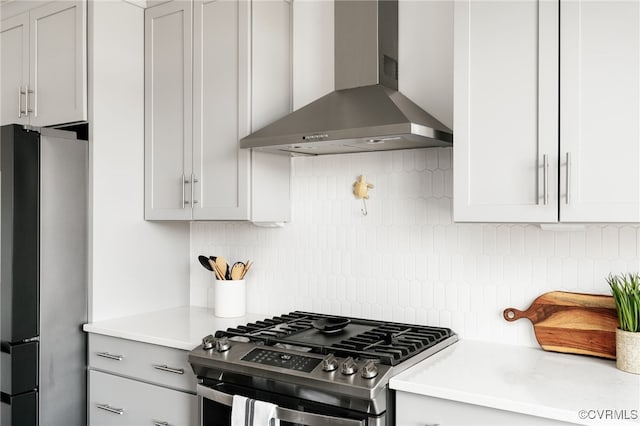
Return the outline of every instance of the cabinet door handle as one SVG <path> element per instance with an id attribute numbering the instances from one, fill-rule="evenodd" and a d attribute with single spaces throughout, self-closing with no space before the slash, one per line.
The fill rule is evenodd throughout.
<path id="1" fill-rule="evenodd" d="M 169 423 L 164 421 L 152 420 L 154 426 L 170 426 L 170 424 Z"/>
<path id="2" fill-rule="evenodd" d="M 548 184 L 549 178 L 549 168 L 548 155 L 544 153 L 543 158 L 543 204 L 548 206 L 549 198 Z"/>
<path id="3" fill-rule="evenodd" d="M 108 352 L 96 352 L 96 355 L 100 357 L 106 358 L 118 361 L 122 361 L 124 357 L 123 355 L 112 354 Z"/>
<path id="4" fill-rule="evenodd" d="M 25 87 L 26 110 L 26 114 L 28 117 L 29 113 L 34 112 L 34 110 L 29 107 L 29 94 L 34 94 L 34 92 L 33 90 L 29 90 L 29 86 L 27 84 Z M 34 114 L 34 116 L 37 116 L 37 114 Z"/>
<path id="5" fill-rule="evenodd" d="M 18 118 L 21 118 L 23 114 L 22 105 L 22 94 L 23 96 L 22 86 L 19 87 L 18 98 Z"/>
<path id="6" fill-rule="evenodd" d="M 196 176 L 192 172 L 191 177 L 191 183 L 192 181 L 191 190 L 191 194 L 192 206 L 195 206 L 195 204 L 198 204 L 198 200 L 195 199 L 195 184 L 199 182 Z"/>
<path id="7" fill-rule="evenodd" d="M 571 188 L 571 156 L 570 152 L 566 152 L 566 197 L 565 202 L 568 206 L 571 200 L 571 194 L 570 196 Z"/>
<path id="8" fill-rule="evenodd" d="M 108 404 L 96 404 L 97 409 L 98 408 L 114 414 L 123 415 L 125 410 L 121 408 L 118 408 L 112 407 Z"/>
<path id="9" fill-rule="evenodd" d="M 183 173 L 181 178 L 182 180 L 182 208 L 185 208 L 186 205 L 190 204 L 188 200 L 185 199 L 185 185 L 190 183 L 190 182 Z"/>
<path id="10" fill-rule="evenodd" d="M 164 371 L 176 374 L 184 374 L 184 369 L 180 368 L 173 368 L 169 367 L 166 365 L 160 365 L 152 364 L 153 368 L 154 368 L 158 370 Z"/>

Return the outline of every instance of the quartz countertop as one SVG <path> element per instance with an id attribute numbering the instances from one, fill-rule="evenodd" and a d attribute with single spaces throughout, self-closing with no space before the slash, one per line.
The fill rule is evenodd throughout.
<path id="1" fill-rule="evenodd" d="M 614 361 L 585 356 L 555 353 L 535 348 L 465 340 L 461 340 L 392 378 L 389 385 L 392 389 L 547 418 L 587 425 L 640 425 L 640 375 L 629 374 L 616 369 Z M 186 350 L 191 350 L 200 344 L 202 337 L 227 328 L 264 319 L 270 315 L 250 314 L 235 318 L 217 318 L 208 308 L 184 306 L 165 310 L 84 324 L 83 330 L 94 333 Z M 625 420 L 607 418 L 608 415 L 629 417 Z"/>
<path id="2" fill-rule="evenodd" d="M 623 372 L 617 369 L 614 361 L 579 355 L 554 353 L 535 348 L 462 340 L 391 378 L 390 387 L 396 390 L 472 404 L 585 425 L 640 425 L 640 376 Z"/>
<path id="3" fill-rule="evenodd" d="M 243 317 L 227 318 L 214 317 L 213 310 L 201 307 L 186 306 L 131 316 L 88 323 L 83 326 L 84 331 L 94 333 L 186 350 L 191 350 L 200 344 L 203 337 L 210 334 L 214 334 L 216 330 L 222 330 L 255 321 L 262 320 L 269 316 L 262 314 L 247 314 Z"/>

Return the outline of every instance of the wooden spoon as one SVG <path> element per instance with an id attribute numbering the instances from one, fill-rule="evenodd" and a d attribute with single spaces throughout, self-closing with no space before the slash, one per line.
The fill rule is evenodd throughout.
<path id="1" fill-rule="evenodd" d="M 222 279 L 230 279 L 229 273 L 228 275 L 229 269 L 228 264 L 225 258 L 221 256 L 218 256 L 215 260 L 215 262 L 221 273 L 224 278 Z"/>
<path id="2" fill-rule="evenodd" d="M 221 273 L 217 265 L 213 260 L 209 259 L 209 263 L 216 276 L 217 279 L 219 280 L 223 280 L 225 279 L 223 275 Z"/>
<path id="3" fill-rule="evenodd" d="M 231 268 L 231 270 L 230 275 L 232 280 L 238 280 L 242 279 L 243 273 L 245 269 L 245 264 L 242 262 L 235 262 Z"/>

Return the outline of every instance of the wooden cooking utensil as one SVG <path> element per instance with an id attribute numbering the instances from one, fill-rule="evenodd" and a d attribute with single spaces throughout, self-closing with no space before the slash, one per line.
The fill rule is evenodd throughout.
<path id="1" fill-rule="evenodd" d="M 216 263 L 211 259 L 209 259 L 209 263 L 216 276 L 217 279 L 219 280 L 223 280 L 225 279 L 218 267 Z"/>
<path id="2" fill-rule="evenodd" d="M 231 268 L 231 270 L 230 275 L 232 280 L 241 280 L 245 269 L 245 264 L 242 262 L 235 262 Z"/>
<path id="3" fill-rule="evenodd" d="M 557 352 L 583 354 L 606 358 L 615 359 L 616 355 L 615 338 L 615 331 L 618 325 L 618 318 L 615 303 L 612 296 L 553 291 L 543 294 L 534 300 L 530 307 L 524 312 L 511 307 L 504 310 L 503 315 L 506 320 L 511 322 L 523 318 L 527 318 L 532 322 L 537 340 L 543 349 Z"/>
<path id="4" fill-rule="evenodd" d="M 215 260 L 215 262 L 221 273 L 224 278 L 222 279 L 230 279 L 230 276 L 228 276 L 228 270 L 229 272 L 228 264 L 225 258 L 221 256 L 218 256 Z"/>
<path id="5" fill-rule="evenodd" d="M 245 266 L 241 276 L 241 279 L 244 279 L 244 277 L 249 270 L 253 264 L 250 260 L 247 260 L 246 264 L 245 262 Z"/>

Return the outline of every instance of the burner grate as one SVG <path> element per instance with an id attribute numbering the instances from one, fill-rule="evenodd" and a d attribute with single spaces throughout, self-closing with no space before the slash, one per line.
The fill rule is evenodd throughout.
<path id="1" fill-rule="evenodd" d="M 296 335 L 313 328 L 312 321 L 333 316 L 296 311 L 290 313 L 216 332 L 216 337 L 225 337 L 241 336 L 266 345 L 273 345 L 277 343 L 298 345 L 310 348 L 313 352 L 324 354 L 333 353 L 338 356 L 344 357 L 348 356 L 371 359 L 375 359 L 382 364 L 395 365 L 421 352 L 446 339 L 454 334 L 450 329 L 444 328 L 414 325 L 359 319 L 351 319 L 351 323 L 372 326 L 369 330 L 343 339 L 337 334 L 334 342 L 328 343 L 324 342 L 324 337 L 319 331 L 317 339 L 296 340 Z"/>

